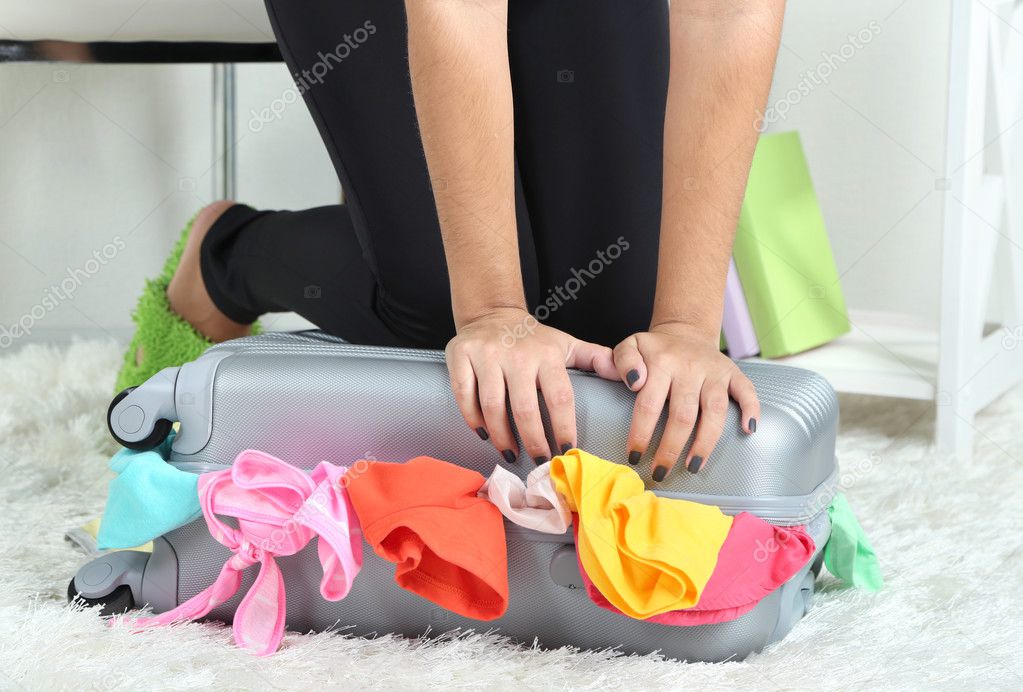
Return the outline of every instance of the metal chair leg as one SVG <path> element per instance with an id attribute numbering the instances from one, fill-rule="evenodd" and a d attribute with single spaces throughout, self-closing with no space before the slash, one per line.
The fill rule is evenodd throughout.
<path id="1" fill-rule="evenodd" d="M 214 167 L 213 168 L 213 194 L 215 199 L 234 199 L 237 191 L 237 164 L 235 148 L 236 140 L 236 94 L 235 65 L 231 63 L 217 63 L 212 66 L 212 97 L 213 107 L 212 138 Z"/>

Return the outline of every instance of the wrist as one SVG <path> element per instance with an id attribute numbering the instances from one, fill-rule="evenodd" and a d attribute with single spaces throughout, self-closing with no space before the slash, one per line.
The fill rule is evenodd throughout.
<path id="1" fill-rule="evenodd" d="M 524 302 L 511 300 L 506 302 L 490 302 L 454 311 L 456 332 L 468 325 L 477 322 L 490 319 L 525 319 L 529 314 Z"/>
<path id="2" fill-rule="evenodd" d="M 676 319 L 656 319 L 651 322 L 649 329 L 650 332 L 669 335 L 690 340 L 702 341 L 717 347 L 720 341 L 720 326 L 695 321 Z"/>

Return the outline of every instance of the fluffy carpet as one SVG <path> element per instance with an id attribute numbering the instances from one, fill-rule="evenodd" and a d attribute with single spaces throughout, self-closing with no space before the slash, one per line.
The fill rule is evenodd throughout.
<path id="1" fill-rule="evenodd" d="M 847 590 L 823 574 L 814 609 L 786 640 L 745 662 L 708 665 L 562 649 L 549 651 L 515 646 L 489 633 L 463 633 L 432 641 L 289 634 L 279 654 L 259 660 L 233 647 L 228 629 L 213 624 L 190 624 L 138 634 L 104 626 L 94 612 L 65 606 L 65 587 L 84 557 L 61 539 L 64 528 L 97 514 L 109 477 L 104 464 L 114 450 L 103 420 L 120 354 L 113 343 L 81 342 L 64 348 L 30 345 L 0 358 L 0 512 L 0 688 L 128 689 L 145 688 L 372 688 L 481 687 L 514 688 L 747 688 L 764 689 L 991 688 L 1020 689 L 1023 684 L 1023 555 L 1019 533 L 1023 528 L 1023 436 L 1023 391 L 1013 392 L 992 405 L 977 421 L 978 441 L 972 464 L 940 457 L 931 448 L 933 405 L 860 397 L 843 397 L 839 452 L 845 488 L 883 563 L 888 587 L 878 595 Z"/>

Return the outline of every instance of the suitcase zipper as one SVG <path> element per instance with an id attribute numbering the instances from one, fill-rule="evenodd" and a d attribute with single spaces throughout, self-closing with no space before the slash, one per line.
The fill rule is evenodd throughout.
<path id="1" fill-rule="evenodd" d="M 731 515 L 748 512 L 776 525 L 790 526 L 807 524 L 827 508 L 839 487 L 839 475 L 837 467 L 828 478 L 808 494 L 800 496 L 778 496 L 750 497 L 705 495 L 665 491 L 655 491 L 656 496 L 681 499 L 717 506 L 726 514 Z M 179 470 L 199 474 L 224 470 L 230 468 L 229 464 L 206 462 L 184 461 L 170 463 Z M 555 537 L 550 534 L 544 534 L 506 522 L 507 528 L 514 533 L 521 533 L 525 535 Z M 570 540 L 570 532 L 564 536 Z"/>
<path id="2" fill-rule="evenodd" d="M 703 495 L 670 491 L 654 491 L 657 496 L 681 499 L 719 506 L 725 514 L 734 515 L 743 512 L 749 512 L 775 525 L 799 525 L 807 523 L 828 507 L 839 488 L 840 478 L 837 466 L 829 477 L 808 494 L 793 496 L 772 496 L 754 497 Z"/>

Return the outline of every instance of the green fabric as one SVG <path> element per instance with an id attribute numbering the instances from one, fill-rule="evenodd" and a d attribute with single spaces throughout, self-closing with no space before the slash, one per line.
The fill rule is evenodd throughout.
<path id="1" fill-rule="evenodd" d="M 155 279 L 147 280 L 132 317 L 136 325 L 135 334 L 125 354 L 123 363 L 116 381 L 115 392 L 140 384 L 164 368 L 183 364 L 199 357 L 212 343 L 172 310 L 166 292 L 179 263 L 195 218 L 188 222 L 172 252 L 165 262 L 161 274 Z M 143 355 L 141 362 L 136 364 L 137 353 L 141 347 Z M 258 334 L 261 330 L 257 322 L 251 331 Z"/>
<path id="2" fill-rule="evenodd" d="M 754 155 L 733 249 L 734 260 L 744 290 L 762 357 L 771 358 L 797 353 L 821 345 L 849 331 L 848 316 L 828 238 L 798 133 L 787 132 L 761 136 Z"/>
<path id="3" fill-rule="evenodd" d="M 832 524 L 831 535 L 824 549 L 824 563 L 830 573 L 855 587 L 874 592 L 879 591 L 883 586 L 883 579 L 877 558 L 844 495 L 838 493 L 827 510 Z"/>

